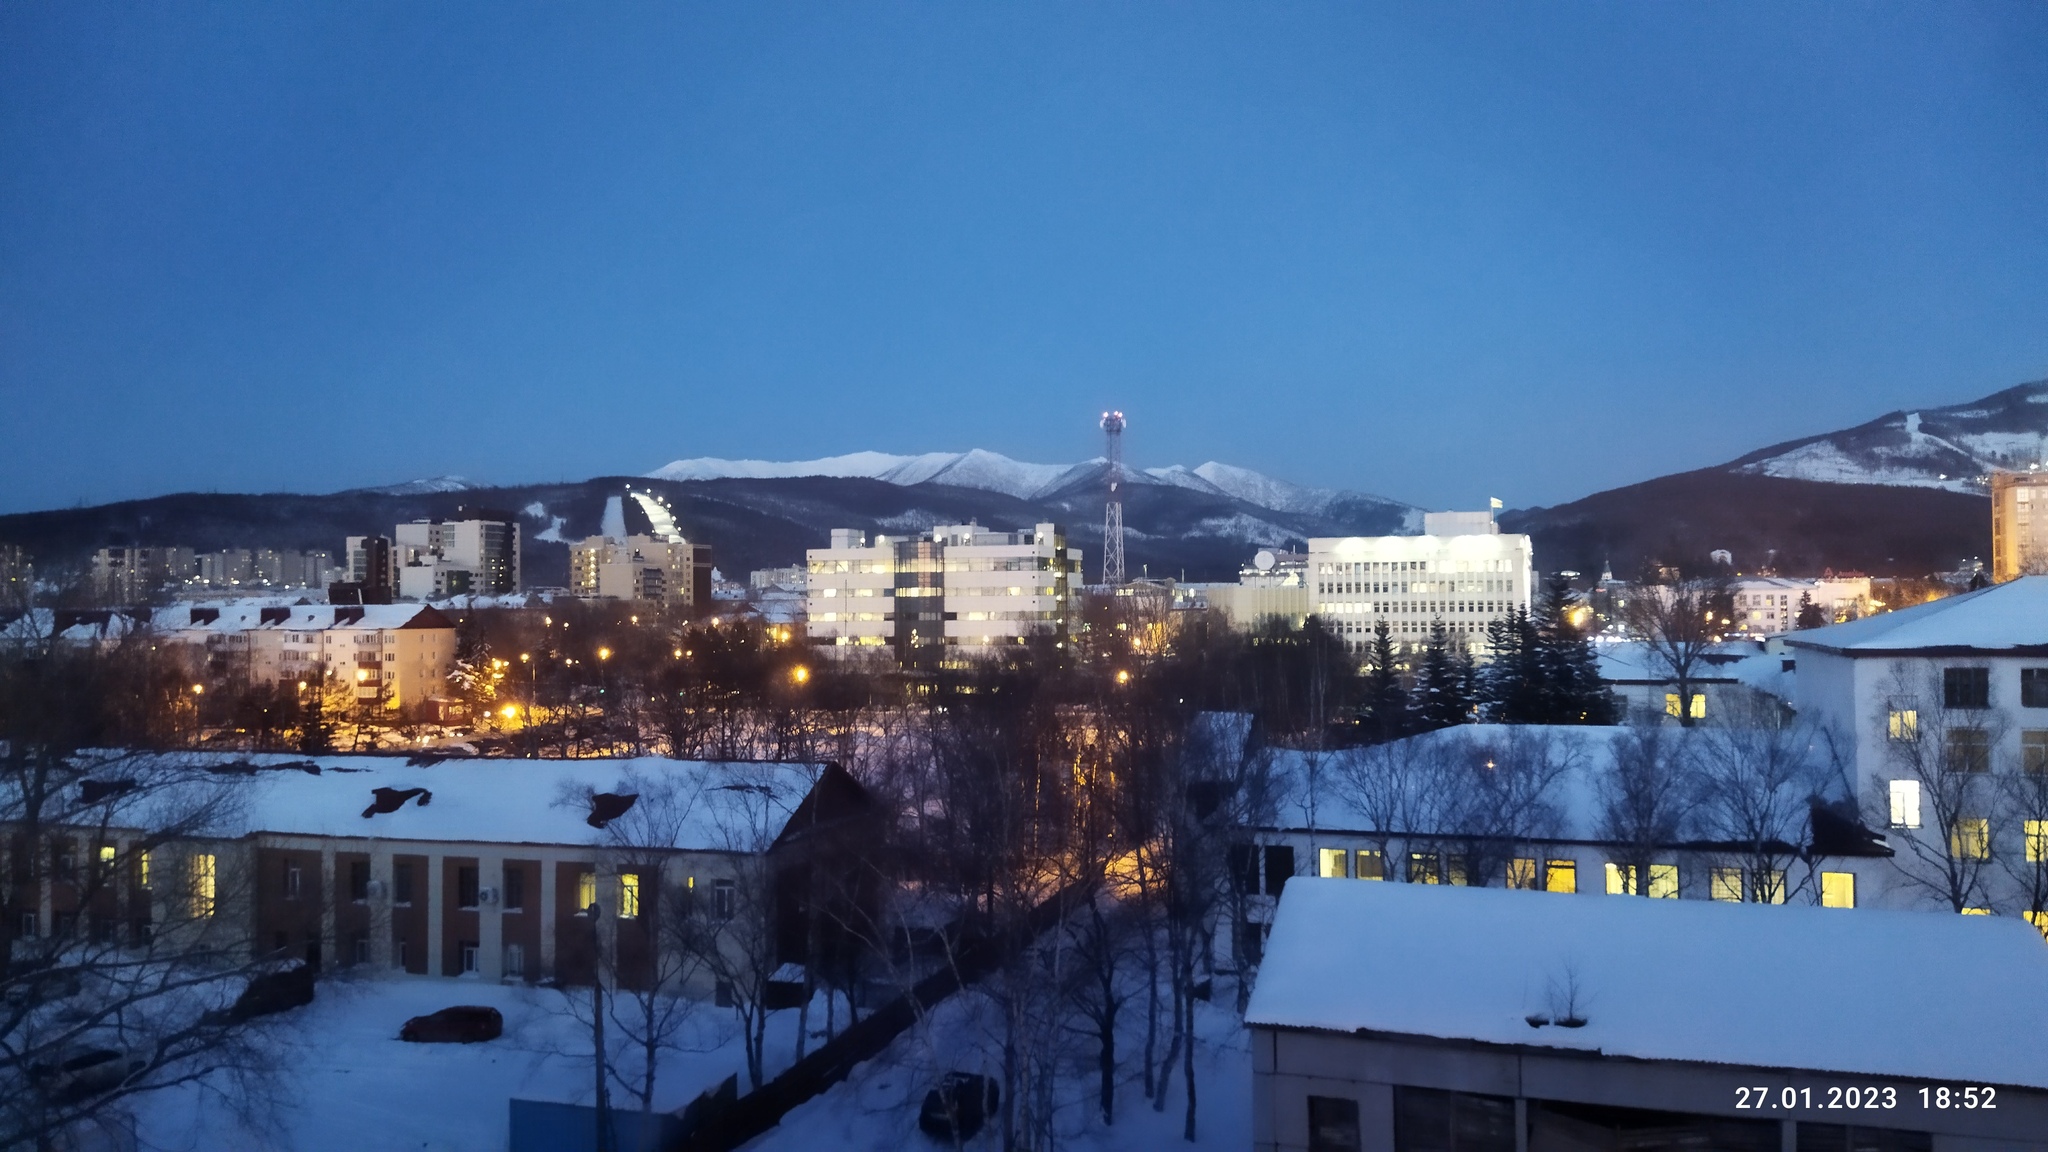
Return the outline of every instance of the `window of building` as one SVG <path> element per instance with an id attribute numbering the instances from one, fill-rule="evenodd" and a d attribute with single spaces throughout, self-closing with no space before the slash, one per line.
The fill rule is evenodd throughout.
<path id="1" fill-rule="evenodd" d="M 283 869 L 283 894 L 285 899 L 294 900 L 299 899 L 301 886 L 301 869 L 296 863 L 286 862 Z"/>
<path id="2" fill-rule="evenodd" d="M 523 869 L 514 866 L 504 868 L 502 906 L 506 912 L 523 910 L 525 873 Z"/>
<path id="3" fill-rule="evenodd" d="M 1408 879 L 1410 883 L 1435 884 L 1441 883 L 1441 877 L 1439 873 L 1439 859 L 1437 853 L 1410 853 Z"/>
<path id="4" fill-rule="evenodd" d="M 1855 908 L 1855 875 L 1849 872 L 1823 871 L 1821 875 L 1821 903 L 1823 907 L 1840 908 Z"/>
<path id="5" fill-rule="evenodd" d="M 1786 875 L 1783 870 L 1760 869 L 1752 877 L 1751 899 L 1758 903 L 1782 905 L 1786 900 L 1787 890 Z"/>
<path id="6" fill-rule="evenodd" d="M 623 919 L 632 919 L 640 916 L 641 902 L 641 891 L 640 876 L 636 873 L 621 873 L 618 878 L 619 894 L 618 915 Z"/>
<path id="7" fill-rule="evenodd" d="M 2023 707 L 2036 708 L 2048 708 L 2048 668 L 2022 668 L 2020 672 L 2021 703 Z"/>
<path id="8" fill-rule="evenodd" d="M 1690 698 L 1688 710 L 1692 719 L 1703 719 L 1706 715 L 1706 698 L 1704 693 L 1694 692 Z M 1667 693 L 1665 699 L 1665 714 L 1674 717 L 1680 717 L 1680 695 L 1676 693 Z"/>
<path id="9" fill-rule="evenodd" d="M 585 871 L 578 874 L 576 908 L 580 911 L 588 910 L 597 903 L 595 872 Z"/>
<path id="10" fill-rule="evenodd" d="M 116 861 L 117 851 L 113 845 L 101 845 L 97 854 L 97 863 L 102 875 L 110 872 Z"/>
<path id="11" fill-rule="evenodd" d="M 1917 709 L 1909 707 L 1895 707 L 1889 709 L 1887 713 L 1887 739 L 1899 742 L 1917 742 L 1918 732 L 1918 722 Z"/>
<path id="12" fill-rule="evenodd" d="M 1929 1133 L 1798 1121 L 1796 1136 L 1796 1152 L 1931 1152 L 1933 1145 L 1932 1137 Z"/>
<path id="13" fill-rule="evenodd" d="M 1979 817 L 1961 817 L 1956 820 L 1951 830 L 1950 843 L 1951 857 L 1959 859 L 1986 859 L 1989 855 L 1989 836 L 1988 819 Z"/>
<path id="14" fill-rule="evenodd" d="M 2038 819 L 2028 819 L 2023 822 L 2023 828 L 2026 862 L 2031 863 L 2048 862 L 2048 820 Z"/>
<path id="15" fill-rule="evenodd" d="M 479 972 L 479 947 L 477 943 L 463 940 L 460 945 L 460 972 L 464 974 L 473 974 Z"/>
<path id="16" fill-rule="evenodd" d="M 369 899 L 370 867 L 368 861 L 352 861 L 349 866 L 349 883 L 350 899 L 355 902 L 365 902 Z"/>
<path id="17" fill-rule="evenodd" d="M 367 964 L 370 960 L 370 941 L 367 933 L 359 931 L 352 936 L 351 955 L 352 962 L 356 964 Z"/>
<path id="18" fill-rule="evenodd" d="M 1514 1099 L 1396 1085 L 1394 1089 L 1394 1152 L 1513 1152 L 1516 1146 Z"/>
<path id="19" fill-rule="evenodd" d="M 1352 1099 L 1310 1095 L 1307 1099 L 1309 1127 L 1308 1149 L 1312 1152 L 1363 1152 L 1358 1103 Z"/>
<path id="20" fill-rule="evenodd" d="M 2035 774 L 2048 774 L 2048 730 L 2034 729 L 2027 729 L 2020 732 L 2021 767 L 2024 772 Z"/>
<path id="21" fill-rule="evenodd" d="M 1606 890 L 1609 895 L 1633 895 L 1637 893 L 1636 872 L 1635 866 L 1608 862 L 1605 866 Z"/>
<path id="22" fill-rule="evenodd" d="M 1552 859 L 1547 862 L 1545 873 L 1545 891 L 1557 893 L 1576 893 L 1576 862 L 1568 859 Z"/>
<path id="23" fill-rule="evenodd" d="M 1993 914 L 1990 909 L 1986 907 L 1966 907 L 1960 910 L 1960 914 L 1964 915 L 1983 916 L 1989 916 Z"/>
<path id="24" fill-rule="evenodd" d="M 395 904 L 406 906 L 412 903 L 414 892 L 414 870 L 411 862 L 396 862 L 394 866 L 393 899 Z"/>
<path id="25" fill-rule="evenodd" d="M 1986 667 L 1959 667 L 1943 669 L 1944 706 L 1954 709 L 1983 709 L 1989 707 L 1990 668 Z"/>
<path id="26" fill-rule="evenodd" d="M 25 911 L 20 914 L 17 926 L 17 936 L 22 939 L 35 939 L 39 934 L 40 923 L 38 913 L 34 911 Z"/>
<path id="27" fill-rule="evenodd" d="M 151 880 L 151 854 L 147 850 L 136 853 L 137 869 L 137 882 L 139 887 L 146 889 L 150 886 Z"/>
<path id="28" fill-rule="evenodd" d="M 736 913 L 736 886 L 732 880 L 719 880 L 714 883 L 713 890 L 714 897 L 713 904 L 715 916 L 721 921 L 731 919 Z"/>
<path id="29" fill-rule="evenodd" d="M 1651 864 L 1649 868 L 1647 896 L 1654 899 L 1677 899 L 1679 892 L 1679 874 L 1676 864 Z"/>
<path id="30" fill-rule="evenodd" d="M 1532 858 L 1514 858 L 1509 861 L 1506 867 L 1506 886 L 1511 889 L 1533 890 L 1537 888 L 1537 861 Z"/>
<path id="31" fill-rule="evenodd" d="M 1710 870 L 1709 894 L 1711 899 L 1726 902 L 1742 902 L 1744 898 L 1744 881 L 1743 870 L 1738 867 L 1715 867 Z"/>
<path id="32" fill-rule="evenodd" d="M 1385 862 L 1382 853 L 1378 850 L 1367 849 L 1357 851 L 1356 878 L 1379 881 L 1385 880 Z"/>
<path id="33" fill-rule="evenodd" d="M 189 860 L 189 884 L 192 916 L 199 918 L 211 917 L 215 911 L 217 888 L 217 858 L 211 854 L 195 854 Z"/>
<path id="34" fill-rule="evenodd" d="M 504 974 L 509 977 L 524 978 L 524 952 L 522 944 L 513 943 L 505 946 L 504 953 Z"/>
<path id="35" fill-rule="evenodd" d="M 1946 771 L 1960 773 L 1982 773 L 1990 770 L 1990 734 L 1981 728 L 1971 727 L 1956 727 L 1948 730 L 1943 750 Z"/>
<path id="36" fill-rule="evenodd" d="M 1920 782 L 1916 780 L 1891 780 L 1889 786 L 1890 827 L 1912 829 L 1921 827 L 1921 793 Z"/>
<path id="37" fill-rule="evenodd" d="M 1348 876 L 1348 850 L 1340 848 L 1323 848 L 1318 850 L 1318 876 L 1326 878 L 1344 878 Z"/>
<path id="38" fill-rule="evenodd" d="M 1286 880 L 1292 876 L 1295 870 L 1294 849 L 1288 845 L 1269 845 L 1264 848 L 1265 890 L 1267 895 L 1277 896 L 1281 894 Z"/>

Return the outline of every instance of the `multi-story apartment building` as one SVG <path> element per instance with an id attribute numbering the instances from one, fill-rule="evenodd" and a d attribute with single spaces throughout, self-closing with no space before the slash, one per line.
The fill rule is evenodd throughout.
<path id="1" fill-rule="evenodd" d="M 1990 487 L 1992 504 L 1993 548 L 1992 576 L 1993 582 L 2005 582 L 2027 574 L 2048 574 L 2048 472 L 2000 472 L 1992 473 Z"/>
<path id="2" fill-rule="evenodd" d="M 187 646 L 200 672 L 213 678 L 248 683 L 308 684 L 324 676 L 352 684 L 359 701 L 382 701 L 389 709 L 412 707 L 445 693 L 455 658 L 455 621 L 429 605 L 404 604 L 344 606 L 312 605 L 282 606 L 237 605 L 194 607 L 160 615 L 155 625 L 166 644 Z"/>
<path id="3" fill-rule="evenodd" d="M 476 509 L 476 517 L 449 521 L 420 520 L 395 526 L 391 559 L 396 573 L 393 584 L 400 596 L 413 599 L 431 599 L 464 594 L 489 595 L 517 592 L 521 587 L 520 528 L 515 516 Z"/>
<path id="4" fill-rule="evenodd" d="M 1887 834 L 1918 843 L 1899 853 L 1907 867 L 1932 870 L 1921 885 L 1923 897 L 1997 911 L 2021 911 L 2048 926 L 2018 877 L 2038 864 L 2048 871 L 2048 812 L 2025 800 L 2048 771 L 2048 576 L 2034 576 L 1848 623 L 1796 633 L 1784 641 L 1797 659 L 1795 707 L 1834 733 L 1864 811 L 1886 815 Z"/>
<path id="5" fill-rule="evenodd" d="M 708 545 L 690 543 L 679 537 L 667 538 L 650 535 L 632 535 L 621 539 L 608 536 L 592 536 L 570 546 L 570 588 L 578 598 L 647 601 L 679 606 L 692 615 L 707 610 L 711 602 L 712 550 Z"/>
<path id="6" fill-rule="evenodd" d="M 1485 625 L 1515 609 L 1529 609 L 1534 576 L 1532 543 L 1528 535 L 1500 533 L 1491 512 L 1426 513 L 1422 536 L 1316 538 L 1309 540 L 1306 566 L 1310 610 L 1343 637 L 1351 651 L 1364 654 L 1379 620 L 1388 622 L 1398 652 L 1413 653 L 1422 649 L 1435 622 L 1443 621 L 1452 639 L 1476 655 L 1483 650 Z"/>
<path id="7" fill-rule="evenodd" d="M 103 547 L 93 557 L 91 577 L 96 598 L 105 604 L 130 604 L 142 602 L 166 586 L 181 584 L 195 573 L 197 565 L 194 550 L 182 547 Z"/>
<path id="8" fill-rule="evenodd" d="M 1056 523 L 1040 523 L 1030 530 L 1003 532 L 972 525 L 938 525 L 922 536 L 874 536 L 852 529 L 834 529 L 829 547 L 808 550 L 806 607 L 810 640 L 833 654 L 890 648 L 905 666 L 921 666 L 980 649 L 1046 636 L 1063 643 L 1074 622 L 1082 555 Z"/>

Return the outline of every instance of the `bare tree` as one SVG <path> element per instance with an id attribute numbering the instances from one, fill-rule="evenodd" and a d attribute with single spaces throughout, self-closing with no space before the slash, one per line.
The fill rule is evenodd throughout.
<path id="1" fill-rule="evenodd" d="M 1585 755 L 1581 741 L 1537 727 L 1509 725 L 1503 734 L 1483 740 L 1448 742 L 1427 760 L 1417 781 L 1424 794 L 1420 809 L 1428 827 L 1419 830 L 1426 840 L 1447 848 L 1456 861 L 1464 882 L 1479 886 L 1508 882 L 1510 863 L 1530 851 L 1532 843 L 1560 835 L 1565 821 L 1556 794 L 1559 781 L 1582 765 Z"/>
<path id="2" fill-rule="evenodd" d="M 1714 609 L 1725 596 L 1725 581 L 1713 578 L 1676 578 L 1660 583 L 1642 583 L 1631 589 L 1619 614 L 1627 628 L 1648 650 L 1651 666 L 1666 673 L 1675 689 L 1677 718 L 1682 727 L 1695 725 L 1693 700 L 1702 693 L 1697 683 L 1706 667 L 1706 657 L 1720 640 L 1720 626 L 1715 623 Z"/>
<path id="3" fill-rule="evenodd" d="M 1853 794 L 1837 736 L 1810 720 L 1791 716 L 1773 700 L 1759 699 L 1731 704 L 1728 714 L 1697 730 L 1692 750 L 1700 787 L 1699 832 L 1718 846 L 1718 866 L 1740 870 L 1746 899 L 1766 903 L 1785 903 L 1804 889 L 1817 899 L 1811 862 L 1799 879 L 1790 879 L 1792 865 L 1803 858 L 1803 846 L 1811 840 L 1812 804 L 1833 794 Z"/>
<path id="4" fill-rule="evenodd" d="M 2017 826 L 2019 842 L 2010 849 L 1998 853 L 1997 858 L 2014 887 L 2021 915 L 2048 935 L 2048 771 L 2037 765 L 2022 765 L 2021 770 L 2002 773 L 1998 778 L 2003 792 L 2003 809 Z"/>
<path id="5" fill-rule="evenodd" d="M 1689 830 L 1702 796 L 1700 775 L 1683 734 L 1654 720 L 1639 718 L 1613 741 L 1611 757 L 1597 784 L 1600 803 L 1599 825 L 1602 837 L 1614 843 L 1612 863 L 1623 870 L 1632 894 L 1649 895 L 1657 857 L 1680 841 Z"/>
<path id="6" fill-rule="evenodd" d="M 1954 674 L 1975 669 L 1945 669 L 1931 661 L 1896 661 L 1885 683 L 1878 721 L 1887 733 L 1882 764 L 1866 792 L 1866 823 L 1894 829 L 1895 867 L 1908 885 L 1957 912 L 1986 905 L 1986 883 L 2000 796 L 1994 762 L 2009 726 L 2002 713 L 1983 705 Z"/>

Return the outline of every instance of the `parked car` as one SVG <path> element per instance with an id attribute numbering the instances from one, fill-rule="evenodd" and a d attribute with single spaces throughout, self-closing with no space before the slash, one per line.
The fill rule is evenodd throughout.
<path id="1" fill-rule="evenodd" d="M 947 1073 L 938 1086 L 927 1092 L 919 1116 L 919 1129 L 929 1137 L 948 1146 L 971 1139 L 983 1128 L 988 1118 L 999 1108 L 1000 1088 L 992 1078 L 978 1074 L 954 1071 Z"/>
<path id="2" fill-rule="evenodd" d="M 71 1103 L 104 1093 L 118 1087 L 128 1076 L 141 1069 L 145 1062 L 118 1049 L 80 1046 L 65 1049 L 48 1057 L 31 1062 L 28 1069 L 30 1079 L 41 1087 L 50 1099 L 58 1103 Z"/>
<path id="3" fill-rule="evenodd" d="M 499 1037 L 503 1030 L 502 1014 L 496 1009 L 486 1006 L 453 1006 L 430 1014 L 411 1018 L 401 1028 L 399 1038 L 404 1041 L 426 1043 L 470 1043 L 488 1041 Z"/>

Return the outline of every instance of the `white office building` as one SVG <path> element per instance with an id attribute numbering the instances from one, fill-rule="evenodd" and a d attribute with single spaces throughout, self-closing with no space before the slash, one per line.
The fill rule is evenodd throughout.
<path id="1" fill-rule="evenodd" d="M 829 547 L 808 550 L 806 604 L 810 640 L 827 652 L 841 654 L 890 648 L 906 666 L 946 660 L 967 650 L 991 648 L 1045 634 L 1063 642 L 1074 620 L 1082 557 L 1057 524 L 1042 523 L 1029 530 L 999 531 L 972 524 L 936 526 L 921 536 L 868 535 L 856 529 L 834 529 Z"/>
<path id="2" fill-rule="evenodd" d="M 1868 615 L 1871 607 L 1871 582 L 1868 576 L 1825 576 L 1819 579 L 1775 577 L 1751 577 L 1731 581 L 1729 589 L 1735 612 L 1734 629 L 1741 635 L 1770 636 L 1793 631 L 1803 604 L 1809 602 L 1819 610 L 1825 623 L 1838 623 Z"/>
<path id="3" fill-rule="evenodd" d="M 1377 621 L 1388 621 L 1397 650 L 1409 654 L 1420 650 L 1438 619 L 1474 656 L 1483 652 L 1485 625 L 1515 609 L 1529 609 L 1534 573 L 1530 536 L 1500 533 L 1491 512 L 1426 513 L 1424 534 L 1417 536 L 1314 538 L 1308 541 L 1307 570 L 1310 610 L 1343 637 L 1352 651 L 1363 654 L 1369 647 Z"/>
<path id="4" fill-rule="evenodd" d="M 395 588 L 401 597 L 424 600 L 464 594 L 498 594 L 518 591 L 521 585 L 520 556 L 520 527 L 515 518 L 508 515 L 501 518 L 442 521 L 419 520 L 395 526 L 391 559 L 396 571 Z"/>

